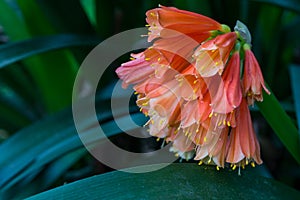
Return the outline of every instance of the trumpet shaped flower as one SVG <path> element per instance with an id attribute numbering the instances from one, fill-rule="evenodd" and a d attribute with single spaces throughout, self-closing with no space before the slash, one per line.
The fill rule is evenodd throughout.
<path id="1" fill-rule="evenodd" d="M 142 112 L 150 118 L 146 124 L 149 128 L 150 135 L 161 138 L 172 144 L 170 151 L 180 158 L 197 160 L 201 163 L 217 165 L 217 169 L 230 165 L 234 171 L 235 167 L 243 168 L 251 162 L 252 166 L 263 163 L 260 157 L 260 147 L 252 123 L 248 105 L 253 104 L 255 100 L 262 101 L 262 88 L 270 95 L 270 91 L 266 88 L 260 67 L 251 49 L 251 36 L 245 25 L 238 21 L 235 31 L 231 32 L 229 27 L 221 24 L 212 19 L 205 16 L 171 7 L 161 6 L 146 12 L 146 20 L 149 28 L 148 39 L 153 45 L 139 54 L 132 54 L 132 60 L 121 65 L 116 71 L 119 78 L 123 80 L 123 88 L 132 84 L 137 96 L 137 104 Z"/>

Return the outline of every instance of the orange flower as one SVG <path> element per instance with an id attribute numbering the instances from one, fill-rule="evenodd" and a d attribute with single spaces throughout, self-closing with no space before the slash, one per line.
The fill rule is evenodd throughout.
<path id="1" fill-rule="evenodd" d="M 160 6 L 160 8 L 153 9 L 146 12 L 146 16 L 147 16 L 146 20 L 150 27 L 149 29 L 150 33 L 149 34 L 148 41 L 151 41 L 156 38 L 168 38 L 180 35 L 187 35 L 194 34 L 195 36 L 201 34 L 199 33 L 205 34 L 209 37 L 210 33 L 209 32 L 213 30 L 220 30 L 224 29 L 221 24 L 212 19 L 202 15 L 191 12 L 186 11 L 177 9 L 178 8 L 170 7 Z M 169 31 L 167 30 L 173 30 L 173 32 Z"/>
<path id="2" fill-rule="evenodd" d="M 197 49 L 196 50 L 194 54 L 194 58 L 196 59 L 196 64 L 195 66 L 198 71 L 202 77 L 210 77 L 218 73 L 221 75 L 231 51 L 233 49 L 235 42 L 237 38 L 237 34 L 235 32 L 232 32 L 221 35 L 220 35 L 215 38 L 204 43 Z"/>
<path id="3" fill-rule="evenodd" d="M 245 44 L 243 47 L 245 54 L 244 72 L 243 79 L 244 95 L 247 96 L 248 104 L 253 104 L 254 100 L 261 101 L 263 100 L 262 93 L 262 87 L 268 95 L 270 92 L 266 87 L 264 83 L 264 80 L 258 63 L 255 57 L 248 44 Z"/>
<path id="4" fill-rule="evenodd" d="M 249 162 L 255 162 L 259 164 L 263 163 L 260 157 L 260 149 L 259 144 L 253 129 L 250 113 L 247 103 L 244 98 L 237 112 L 237 126 L 231 130 L 230 137 L 230 141 L 228 151 L 226 158 L 226 161 L 235 165 L 244 167 L 244 165 L 248 165 Z M 254 165 L 254 163 L 251 164 Z"/>
<path id="5" fill-rule="evenodd" d="M 240 59 L 239 52 L 235 51 L 228 62 L 225 70 L 222 76 L 221 82 L 219 83 L 219 87 L 217 92 L 216 92 L 215 96 L 212 96 L 212 108 L 214 112 L 219 113 L 224 113 L 224 114 L 228 113 L 232 111 L 239 106 L 242 99 L 242 94 L 240 80 Z M 214 91 L 211 88 L 210 91 Z"/>
<path id="6" fill-rule="evenodd" d="M 222 25 L 214 20 L 205 16 L 171 7 L 160 6 L 160 8 L 149 10 L 146 14 L 147 18 L 146 19 L 149 27 L 148 42 L 154 40 L 154 43 L 152 47 L 149 47 L 160 51 L 169 61 L 169 67 L 170 67 L 180 72 L 182 70 L 186 68 L 186 65 L 189 65 L 193 59 L 192 56 L 195 48 L 210 37 L 216 32 L 229 32 L 228 26 Z"/>
<path id="7" fill-rule="evenodd" d="M 151 67 L 147 61 L 145 61 L 145 56 L 143 52 L 142 53 L 136 54 L 131 54 L 134 60 L 122 64 L 122 66 L 116 70 L 117 75 L 118 73 L 119 78 L 123 80 L 122 84 L 123 88 L 127 88 L 129 84 L 136 84 L 143 81 L 147 79 L 149 75 L 153 73 L 154 69 L 152 68 Z"/>
<path id="8" fill-rule="evenodd" d="M 146 13 L 149 30 L 148 41 L 152 41 L 153 45 L 140 54 L 132 54 L 133 60 L 122 64 L 116 71 L 118 75 L 123 81 L 123 88 L 132 83 L 137 94 L 137 104 L 142 112 L 150 118 L 146 124 L 149 128 L 150 135 L 160 138 L 172 143 L 171 151 L 181 158 L 199 160 L 199 164 L 213 164 L 224 168 L 228 162 L 234 170 L 237 166 L 242 168 L 249 163 L 261 164 L 259 143 L 254 132 L 247 103 L 252 104 L 254 100 L 262 101 L 262 88 L 269 93 L 264 84 L 263 77 L 258 64 L 250 48 L 250 34 L 247 28 L 239 21 L 235 32 L 230 32 L 229 28 L 205 16 L 173 8 L 161 6 Z M 240 73 L 241 61 L 240 54 L 243 49 L 245 57 L 243 79 L 241 80 Z"/>

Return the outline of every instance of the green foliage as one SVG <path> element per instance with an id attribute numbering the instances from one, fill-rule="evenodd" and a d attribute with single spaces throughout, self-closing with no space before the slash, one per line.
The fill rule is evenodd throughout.
<path id="1" fill-rule="evenodd" d="M 293 186 L 300 175 L 296 172 L 300 162 L 299 130 L 296 125 L 300 126 L 299 66 L 300 58 L 299 54 L 300 44 L 299 34 L 300 10 L 300 2 L 296 0 L 232 0 L 228 1 L 214 0 L 159 1 L 137 0 L 132 1 L 116 0 L 111 1 L 101 0 L 0 0 L 0 24 L 4 32 L 0 34 L 0 142 L 0 149 L 2 153 L 0 159 L 0 199 L 24 198 L 63 184 L 65 181 L 78 179 L 98 172 L 81 142 L 75 129 L 71 111 L 72 89 L 78 68 L 88 52 L 102 40 L 124 30 L 145 26 L 145 11 L 161 4 L 167 6 L 174 6 L 206 15 L 233 27 L 238 19 L 248 25 L 253 37 L 253 50 L 258 59 L 267 82 L 272 90 L 272 96 L 264 95 L 264 102 L 256 104 L 269 125 L 262 120 L 258 124 L 258 131 L 260 138 L 268 137 L 268 144 L 289 156 L 277 157 L 275 162 L 269 152 L 262 152 L 265 162 L 265 168 L 280 181 Z M 130 174 L 115 172 L 99 175 L 57 188 L 33 197 L 31 199 L 58 198 L 63 194 L 65 198 L 91 197 L 83 195 L 94 194 L 91 198 L 100 197 L 119 198 L 121 194 L 123 198 L 170 197 L 196 198 L 200 195 L 211 195 L 216 197 L 251 198 L 265 197 L 270 198 L 292 198 L 299 193 L 276 181 L 257 176 L 251 169 L 246 169 L 241 177 L 226 169 L 218 172 L 210 167 L 199 167 L 194 164 L 175 164 L 156 172 L 141 174 Z M 120 140 L 128 146 L 132 145 L 131 139 L 124 139 L 122 132 L 114 122 L 110 109 L 110 95 L 115 79 L 106 81 L 98 91 L 96 99 L 98 119 L 103 126 L 106 134 L 116 140 Z M 135 112 L 138 108 L 131 106 L 132 116 L 124 115 L 124 108 L 118 108 L 120 120 L 124 120 L 130 117 L 141 124 L 145 122 L 143 115 Z M 96 134 L 92 124 L 87 120 L 86 134 Z M 289 178 L 279 179 L 285 171 L 290 171 Z M 116 67 L 123 61 L 117 60 L 111 67 Z M 1 42 L 2 36 L 8 36 L 8 41 Z M 85 166 L 91 166 L 87 175 Z M 273 163 L 285 163 L 275 167 Z M 79 175 L 72 175 L 72 170 L 76 171 Z M 66 174 L 71 174 L 71 179 L 66 178 Z M 259 113 L 254 110 L 254 114 L 259 117 Z M 127 126 L 128 131 L 134 127 Z M 110 74 L 106 77 L 115 77 Z"/>
<path id="2" fill-rule="evenodd" d="M 134 199 L 168 199 L 172 198 L 177 199 L 239 199 L 296 199 L 300 195 L 299 191 L 294 190 L 285 186 L 278 182 L 267 178 L 257 176 L 252 170 L 244 170 L 242 177 L 238 177 L 236 171 L 231 171 L 223 170 L 217 173 L 214 167 L 207 166 L 205 167 L 200 167 L 194 164 L 181 163 L 179 164 L 173 164 L 161 170 L 142 174 L 131 174 L 117 171 L 81 180 L 75 183 L 65 185 L 29 198 L 29 200 L 39 200 L 51 198 L 59 200 L 62 196 L 66 199 Z M 152 170 L 154 166 L 138 166 L 136 169 Z M 117 185 L 120 187 L 115 187 Z"/>
<path id="3" fill-rule="evenodd" d="M 300 73 L 300 66 L 298 65 L 294 65 L 290 66 L 291 83 L 292 87 L 292 91 L 294 99 L 296 112 L 298 125 L 298 129 L 300 126 L 300 90 L 298 88 L 300 84 L 300 79 L 299 81 Z M 299 138 L 299 134 L 298 137 Z"/>

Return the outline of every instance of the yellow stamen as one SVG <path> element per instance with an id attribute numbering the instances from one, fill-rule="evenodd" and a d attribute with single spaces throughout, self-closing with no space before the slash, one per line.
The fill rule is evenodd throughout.
<path id="1" fill-rule="evenodd" d="M 146 61 L 149 61 L 151 59 L 149 58 L 145 58 Z"/>
<path id="2" fill-rule="evenodd" d="M 137 95 L 139 93 L 135 91 L 134 94 Z"/>
<path id="3" fill-rule="evenodd" d="M 222 122 L 223 121 L 219 121 L 218 124 L 218 126 L 221 126 Z"/>
<path id="4" fill-rule="evenodd" d="M 164 121 L 162 118 L 159 122 L 159 125 L 162 125 Z"/>
<path id="5" fill-rule="evenodd" d="M 198 164 L 198 165 L 202 165 L 203 163 L 203 161 L 201 159 Z"/>
<path id="6" fill-rule="evenodd" d="M 130 56 L 130 60 L 135 60 L 135 58 L 131 57 Z"/>
<path id="7" fill-rule="evenodd" d="M 196 84 L 198 80 L 194 80 L 196 81 L 193 81 L 193 84 Z"/>
<path id="8" fill-rule="evenodd" d="M 148 24 L 144 25 L 147 27 L 150 27 L 150 25 Z"/>
<path id="9" fill-rule="evenodd" d="M 248 159 L 246 159 L 246 165 L 250 164 L 249 163 Z"/>
<path id="10" fill-rule="evenodd" d="M 216 168 L 219 172 L 220 169 L 219 166 L 216 166 Z"/>
<path id="11" fill-rule="evenodd" d="M 211 157 L 210 157 L 207 163 L 210 164 L 211 162 Z"/>
<path id="12" fill-rule="evenodd" d="M 253 162 L 251 162 L 251 166 L 254 167 L 255 167 L 255 163 Z"/>
<path id="13" fill-rule="evenodd" d="M 209 115 L 209 118 L 211 118 L 213 114 L 213 113 L 212 111 Z"/>
<path id="14" fill-rule="evenodd" d="M 157 60 L 159 62 L 161 60 L 160 56 Z"/>
<path id="15" fill-rule="evenodd" d="M 185 131 L 185 136 L 186 136 L 190 133 L 188 131 Z"/>
<path id="16" fill-rule="evenodd" d="M 204 138 L 204 142 L 208 141 L 207 140 L 206 135 Z"/>
<path id="17" fill-rule="evenodd" d="M 155 15 L 156 17 L 156 14 L 152 12 L 149 14 L 154 17 Z"/>
<path id="18" fill-rule="evenodd" d="M 176 152 L 175 157 L 179 157 L 179 154 L 177 153 Z"/>
<path id="19" fill-rule="evenodd" d="M 235 165 L 233 165 L 232 170 L 235 170 L 237 166 Z"/>
<path id="20" fill-rule="evenodd" d="M 227 125 L 230 127 L 231 126 L 230 121 L 227 121 Z"/>
<path id="21" fill-rule="evenodd" d="M 156 140 L 158 142 L 160 140 L 159 136 Z"/>

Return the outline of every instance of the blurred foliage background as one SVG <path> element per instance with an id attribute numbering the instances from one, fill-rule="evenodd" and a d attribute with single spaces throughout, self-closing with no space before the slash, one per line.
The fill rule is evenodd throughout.
<path id="1" fill-rule="evenodd" d="M 143 27 L 145 23 L 145 12 L 160 5 L 172 6 L 206 15 L 233 28 L 237 19 L 247 24 L 253 39 L 253 50 L 258 59 L 267 83 L 275 96 L 266 97 L 264 103 L 252 108 L 253 121 L 261 143 L 264 165 L 255 170 L 256 176 L 270 177 L 295 189 L 300 190 L 299 149 L 299 143 L 300 103 L 300 2 L 296 0 L 174 0 L 109 0 L 0 0 L 0 159 L 0 191 L 1 199 L 19 199 L 97 174 L 104 174 L 104 176 L 99 175 L 97 182 L 107 180 L 108 175 L 103 173 L 113 170 L 100 163 L 87 153 L 78 136 L 74 126 L 71 109 L 73 84 L 80 65 L 88 53 L 100 42 L 117 33 L 133 28 Z M 150 151 L 160 146 L 155 139 L 139 140 L 127 136 L 114 124 L 110 110 L 110 90 L 117 79 L 114 70 L 123 62 L 129 59 L 129 54 L 122 57 L 112 64 L 101 84 L 96 98 L 99 121 L 106 126 L 107 134 L 116 144 L 135 152 Z M 144 120 L 132 102 L 132 118 Z M 213 173 L 206 176 L 224 177 L 229 170 L 224 169 L 222 173 Z M 94 180 L 82 182 L 82 188 L 95 184 Z M 110 176 L 117 181 L 110 183 L 111 188 L 118 180 L 118 173 Z M 109 187 L 98 187 L 99 194 Z M 231 173 L 232 179 L 239 178 Z M 252 180 L 245 177 L 244 182 Z M 195 179 L 193 184 L 197 184 Z"/>

